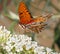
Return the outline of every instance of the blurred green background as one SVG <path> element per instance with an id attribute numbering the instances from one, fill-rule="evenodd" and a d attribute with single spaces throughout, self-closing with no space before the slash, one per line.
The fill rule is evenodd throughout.
<path id="1" fill-rule="evenodd" d="M 60 52 L 60 0 L 0 0 L 0 25 L 2 25 L 6 27 L 7 29 L 11 31 L 11 33 L 15 33 L 14 32 L 18 34 L 27 34 L 27 35 L 32 37 L 33 39 L 33 40 L 37 41 L 39 45 L 41 45 L 52 48 L 57 51 Z M 48 24 L 47 28 L 38 34 L 37 33 L 27 32 L 23 29 L 21 29 L 23 28 L 19 26 L 19 22 L 18 9 L 19 3 L 22 1 L 24 1 L 28 8 L 32 16 L 39 16 L 44 14 L 48 14 L 45 12 L 51 13 L 49 14 L 53 14 L 50 20 L 47 22 Z"/>

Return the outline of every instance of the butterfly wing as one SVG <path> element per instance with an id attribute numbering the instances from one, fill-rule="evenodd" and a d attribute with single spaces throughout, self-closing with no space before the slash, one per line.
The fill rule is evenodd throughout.
<path id="1" fill-rule="evenodd" d="M 25 2 L 20 2 L 18 10 L 20 20 L 20 24 L 22 24 L 22 27 L 27 28 L 31 31 L 39 33 L 43 28 L 44 30 L 44 28 L 46 24 L 45 23 L 48 18 L 50 18 L 51 14 L 50 16 L 48 15 L 45 17 L 41 17 L 43 16 L 39 17 L 33 19 L 31 16 L 31 15 L 28 10 L 25 4 L 23 3 Z"/>
<path id="2" fill-rule="evenodd" d="M 45 29 L 47 24 L 46 22 L 47 22 L 50 17 L 51 19 L 51 15 L 49 14 L 45 16 L 46 17 L 41 16 L 34 19 L 34 23 L 33 23 L 30 25 L 29 23 L 28 28 L 34 32 L 38 33 Z"/>
<path id="3" fill-rule="evenodd" d="M 25 25 L 31 22 L 32 20 L 31 14 L 29 12 L 25 4 L 23 3 L 25 2 L 20 2 L 18 10 L 20 21 L 21 24 Z"/>
<path id="4" fill-rule="evenodd" d="M 47 22 L 48 19 L 51 18 L 52 15 L 50 14 L 45 15 L 47 16 L 40 16 L 34 19 L 34 22 L 39 23 L 43 23 Z"/>

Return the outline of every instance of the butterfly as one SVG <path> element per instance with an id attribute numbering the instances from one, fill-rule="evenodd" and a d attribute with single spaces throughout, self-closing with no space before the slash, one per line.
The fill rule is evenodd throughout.
<path id="1" fill-rule="evenodd" d="M 26 8 L 26 4 L 24 2 L 20 2 L 18 9 L 19 18 L 19 22 L 22 27 L 22 28 L 26 29 L 26 28 L 34 32 L 37 32 L 38 33 L 44 29 L 46 25 L 46 23 L 45 23 L 47 20 L 48 19 L 52 16 L 49 14 L 46 16 L 41 16 L 34 18 L 32 17 L 27 7 Z"/>

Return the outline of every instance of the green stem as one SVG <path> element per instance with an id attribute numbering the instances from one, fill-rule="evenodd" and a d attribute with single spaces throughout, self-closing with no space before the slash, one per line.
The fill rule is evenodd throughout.
<path id="1" fill-rule="evenodd" d="M 33 42 L 34 40 L 35 42 L 35 33 L 32 33 L 31 37 Z"/>
<path id="2" fill-rule="evenodd" d="M 17 24 L 17 21 L 13 21 L 10 26 L 9 29 L 11 32 L 12 33 L 13 33 L 15 25 Z"/>
<path id="3" fill-rule="evenodd" d="M 7 0 L 5 0 L 3 4 L 4 8 L 3 8 L 5 13 L 7 13 Z"/>

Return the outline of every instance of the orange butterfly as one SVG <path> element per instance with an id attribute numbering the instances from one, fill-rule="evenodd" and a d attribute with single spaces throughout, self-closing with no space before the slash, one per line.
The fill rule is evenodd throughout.
<path id="1" fill-rule="evenodd" d="M 31 30 L 32 31 L 39 33 L 43 28 L 44 30 L 44 28 L 46 24 L 45 23 L 48 17 L 49 18 L 52 16 L 50 14 L 44 17 L 42 16 L 35 18 L 32 17 L 25 4 L 23 3 L 25 2 L 20 2 L 18 10 L 20 21 L 20 26 L 21 24 L 23 28 L 27 28 Z"/>

